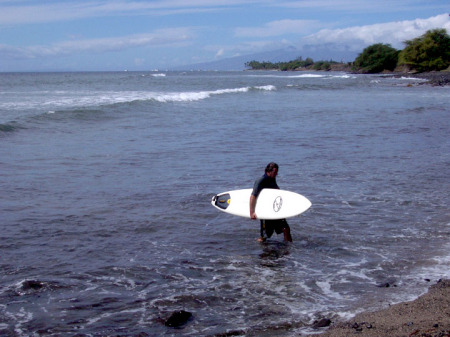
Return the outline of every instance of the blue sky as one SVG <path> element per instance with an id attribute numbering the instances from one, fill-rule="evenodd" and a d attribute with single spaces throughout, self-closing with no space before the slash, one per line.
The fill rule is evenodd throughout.
<path id="1" fill-rule="evenodd" d="M 449 0 L 300 0 L 296 1 L 286 0 L 133 0 L 0 0 L 0 71 L 125 70 L 141 70 L 168 69 L 175 66 L 214 61 L 236 56 L 248 55 L 292 46 L 298 49 L 320 47 L 329 50 L 331 60 L 336 50 L 345 50 L 358 53 L 373 43 L 389 43 L 396 48 L 403 49 L 403 41 L 414 38 L 433 28 L 446 28 L 450 34 Z"/>

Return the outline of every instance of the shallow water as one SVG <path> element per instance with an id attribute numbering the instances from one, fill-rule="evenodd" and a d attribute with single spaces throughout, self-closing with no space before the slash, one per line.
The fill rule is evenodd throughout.
<path id="1" fill-rule="evenodd" d="M 0 74 L 0 276 L 0 334 L 16 336 L 109 335 L 146 333 L 150 335 L 208 336 L 229 333 L 290 336 L 308 332 L 312 321 L 320 317 L 346 317 L 356 312 L 419 296 L 433 280 L 449 276 L 449 185 L 450 149 L 449 88 L 416 85 L 417 80 L 337 73 L 207 72 L 121 73 Z M 301 193 L 314 203 L 310 211 L 289 220 L 294 244 L 283 244 L 281 235 L 262 245 L 256 242 L 260 223 L 219 212 L 209 205 L 212 195 L 227 190 L 250 187 L 270 160 L 280 164 L 279 187 Z M 163 323 L 174 310 L 192 311 L 193 317 L 182 329 L 166 328 Z M 376 287 L 386 282 L 393 286 L 385 288 Z"/>

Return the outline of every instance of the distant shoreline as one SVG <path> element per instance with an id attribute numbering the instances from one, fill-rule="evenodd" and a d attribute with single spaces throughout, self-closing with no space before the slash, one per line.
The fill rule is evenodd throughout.
<path id="1" fill-rule="evenodd" d="M 434 86 L 445 86 L 450 85 L 450 72 L 448 71 L 442 71 L 440 72 L 436 72 L 414 73 L 395 73 L 388 76 L 390 76 L 398 78 L 399 77 L 418 78 L 427 80 L 426 84 L 430 84 Z"/>
<path id="2" fill-rule="evenodd" d="M 391 77 L 398 78 L 402 77 L 411 78 L 419 78 L 427 81 L 422 84 L 430 84 L 433 86 L 445 86 L 450 85 L 450 71 L 435 71 L 431 72 L 416 73 L 410 72 L 389 72 L 375 73 L 371 75 L 383 75 L 387 77 Z M 336 64 L 332 64 L 329 71 L 339 71 L 356 74 L 363 74 L 370 75 L 372 74 L 354 72 L 349 64 L 338 63 Z M 307 72 L 326 71 L 324 70 L 316 70 L 310 67 L 306 67 L 293 70 L 291 71 L 296 72 Z M 248 70 L 251 71 L 260 71 L 258 70 Z M 273 70 L 276 71 L 282 71 L 280 70 Z"/>
<path id="3" fill-rule="evenodd" d="M 359 314 L 352 319 L 343 323 L 339 322 L 335 323 L 326 331 L 319 335 L 315 334 L 314 336 L 327 337 L 344 337 L 356 335 L 362 337 L 396 336 L 401 337 L 420 336 L 435 337 L 450 336 L 450 280 L 440 280 L 430 287 L 428 292 L 413 301 L 392 305 L 385 309 L 373 312 L 366 312 Z"/>

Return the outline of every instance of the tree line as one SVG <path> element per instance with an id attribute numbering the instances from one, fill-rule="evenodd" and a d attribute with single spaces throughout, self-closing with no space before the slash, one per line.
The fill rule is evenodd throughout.
<path id="1" fill-rule="evenodd" d="M 254 70 L 279 70 L 284 71 L 295 70 L 301 68 L 308 68 L 316 70 L 330 70 L 333 64 L 338 64 L 338 62 L 332 60 L 328 61 L 319 61 L 315 62 L 310 57 L 304 60 L 300 57 L 292 61 L 275 63 L 269 62 L 265 62 L 251 61 L 246 63 L 245 66 Z"/>
<path id="2" fill-rule="evenodd" d="M 444 70 L 450 67 L 450 38 L 445 29 L 436 29 L 428 31 L 420 37 L 403 42 L 407 46 L 402 50 L 394 49 L 390 44 L 376 43 L 364 49 L 353 62 L 347 65 L 354 71 L 364 73 L 376 73 L 395 70 L 423 72 Z M 298 59 L 287 62 L 280 62 L 276 63 L 252 61 L 246 63 L 245 66 L 253 70 L 279 70 L 283 71 L 294 70 L 304 68 L 318 70 L 329 70 L 339 62 L 331 61 L 321 61 L 315 62 L 310 58 L 303 60 L 301 56 Z"/>

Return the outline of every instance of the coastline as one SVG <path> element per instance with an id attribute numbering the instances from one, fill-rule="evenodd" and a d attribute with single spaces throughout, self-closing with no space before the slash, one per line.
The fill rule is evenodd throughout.
<path id="1" fill-rule="evenodd" d="M 445 70 L 443 71 L 437 71 L 418 73 L 414 72 L 400 71 L 376 73 L 371 75 L 384 75 L 385 77 L 404 78 L 420 79 L 424 81 L 417 84 L 428 84 L 434 86 L 446 86 L 450 85 L 450 70 Z M 362 74 L 368 74 L 366 73 L 354 72 L 351 66 L 347 64 L 337 63 L 339 64 L 332 64 L 329 71 L 340 71 L 349 73 Z M 294 71 L 321 71 L 319 70 L 315 70 L 310 67 L 295 69 Z"/>
<path id="2" fill-rule="evenodd" d="M 320 334 L 311 335 L 309 336 L 332 337 L 345 337 L 349 336 L 372 337 L 388 336 L 405 337 L 419 336 L 422 337 L 446 337 L 450 336 L 450 280 L 440 280 L 435 284 L 430 287 L 427 293 L 410 302 L 399 303 L 377 311 L 360 313 L 346 322 L 334 322 L 327 331 Z"/>
<path id="3" fill-rule="evenodd" d="M 422 83 L 425 84 L 430 84 L 433 86 L 445 86 L 450 85 L 450 71 L 443 71 L 439 72 L 435 72 L 417 73 L 398 73 L 386 76 L 390 76 L 398 78 L 402 77 L 415 78 L 426 80 L 427 81 Z"/>

